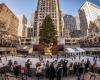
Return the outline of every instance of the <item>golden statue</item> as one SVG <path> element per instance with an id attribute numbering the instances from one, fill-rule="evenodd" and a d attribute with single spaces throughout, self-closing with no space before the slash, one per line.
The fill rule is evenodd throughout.
<path id="1" fill-rule="evenodd" d="M 52 55 L 52 46 L 50 45 L 44 48 L 45 55 Z"/>

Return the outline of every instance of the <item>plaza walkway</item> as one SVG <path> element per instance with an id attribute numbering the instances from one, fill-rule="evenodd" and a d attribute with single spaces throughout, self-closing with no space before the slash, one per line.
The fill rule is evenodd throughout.
<path id="1" fill-rule="evenodd" d="M 95 79 L 94 78 L 93 76 L 91 79 L 90 78 L 90 74 L 89 73 L 85 75 L 84 80 L 93 80 L 100 80 L 100 74 L 96 74 L 96 75 Z M 12 77 L 8 77 L 5 79 L 4 75 L 3 74 L 3 79 L 2 78 L 0 74 L 0 80 L 18 80 L 23 80 L 21 78 L 17 78 L 17 79 L 11 76 Z M 62 78 L 62 80 L 77 80 L 77 77 L 75 77 L 71 76 L 73 77 Z M 24 80 L 38 80 L 36 77 L 32 77 L 34 78 L 28 78 Z M 50 79 L 42 78 L 40 79 L 39 80 L 48 80 Z M 55 78 L 55 80 L 56 80 L 56 79 Z M 82 80 L 82 79 L 81 78 L 81 80 Z"/>

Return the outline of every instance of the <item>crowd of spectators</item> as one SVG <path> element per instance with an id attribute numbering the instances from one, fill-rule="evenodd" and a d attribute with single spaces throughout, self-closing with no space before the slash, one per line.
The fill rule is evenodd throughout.
<path id="1" fill-rule="evenodd" d="M 23 79 L 24 80 L 24 76 L 31 77 L 33 77 L 32 73 L 35 73 L 35 75 L 38 80 L 42 78 L 43 77 L 48 78 L 50 80 L 54 80 L 56 77 L 56 80 L 62 80 L 63 77 L 66 77 L 71 76 L 69 77 L 76 76 L 77 78 L 77 80 L 82 80 L 80 79 L 84 78 L 84 74 L 88 72 L 89 71 L 93 72 L 94 74 L 96 69 L 97 63 L 96 64 L 97 60 L 97 57 L 94 57 L 93 59 L 94 63 L 92 65 L 89 59 L 87 57 L 87 61 L 84 61 L 84 59 L 81 60 L 81 62 L 69 62 L 69 61 L 65 59 L 60 59 L 62 60 L 58 61 L 59 58 L 57 56 L 57 59 L 53 61 L 52 62 L 48 60 L 45 62 L 43 57 L 39 56 L 39 62 L 36 63 L 34 72 L 30 71 L 32 70 L 31 67 L 32 63 L 30 59 L 28 59 L 25 63 L 25 67 L 23 67 L 20 65 L 19 65 L 17 61 L 12 62 L 12 60 L 8 60 L 8 62 L 7 66 L 11 67 L 10 68 L 10 73 L 13 73 L 17 78 L 17 76 L 21 76 Z M 2 60 L 0 57 L 0 61 L 2 62 Z M 79 60 L 81 57 L 82 56 L 79 56 Z M 75 59 L 75 58 L 76 57 L 72 58 Z"/>

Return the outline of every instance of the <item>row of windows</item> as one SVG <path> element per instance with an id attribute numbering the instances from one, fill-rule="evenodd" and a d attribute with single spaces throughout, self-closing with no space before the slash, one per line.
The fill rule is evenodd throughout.
<path id="1" fill-rule="evenodd" d="M 51 16 L 51 17 L 55 18 L 56 17 L 56 13 L 54 12 L 50 13 L 52 12 L 48 12 L 44 13 L 40 12 L 39 16 L 41 17 L 39 18 L 43 18 L 47 15 L 50 14 Z"/>
<path id="2" fill-rule="evenodd" d="M 40 20 L 43 20 L 46 16 L 47 15 L 43 16 L 39 16 Z M 54 16 L 51 16 L 52 19 L 56 19 L 56 16 L 52 15 Z"/>
<path id="3" fill-rule="evenodd" d="M 56 13 L 54 12 L 46 12 L 44 13 L 40 12 L 39 15 L 45 15 L 49 13 L 52 15 L 56 15 Z"/>
<path id="4" fill-rule="evenodd" d="M 31 43 L 21 43 L 21 45 L 31 45 Z"/>
<path id="5" fill-rule="evenodd" d="M 56 7 L 40 7 L 39 10 L 41 11 L 50 10 L 51 11 L 55 11 L 56 9 Z"/>
<path id="6" fill-rule="evenodd" d="M 65 43 L 65 45 L 77 45 L 77 43 Z"/>
<path id="7" fill-rule="evenodd" d="M 57 21 L 56 18 L 53 18 L 52 21 L 55 22 Z M 40 22 L 44 21 L 42 20 L 44 19 L 39 19 Z"/>
<path id="8" fill-rule="evenodd" d="M 65 42 L 77 42 L 77 40 L 65 40 Z"/>
<path id="9" fill-rule="evenodd" d="M 56 13 L 56 10 L 52 11 L 54 10 L 39 10 L 40 13 L 45 13 L 45 12 L 49 13 L 53 13 L 51 12 Z"/>
<path id="10" fill-rule="evenodd" d="M 47 8 L 50 9 L 48 8 L 52 9 L 56 9 L 56 6 L 41 6 L 43 5 L 39 6 L 39 8 Z"/>
<path id="11" fill-rule="evenodd" d="M 52 0 L 53 1 L 49 0 L 50 1 L 46 0 L 45 1 L 43 0 L 39 3 L 42 4 L 55 4 L 56 2 Z"/>
<path id="12" fill-rule="evenodd" d="M 30 43 L 31 39 L 21 39 L 21 42 L 28 41 L 29 41 Z"/>
<path id="13" fill-rule="evenodd" d="M 97 40 L 91 41 L 93 40 L 89 41 L 81 41 L 81 43 L 90 43 L 88 42 L 93 43 L 94 42 L 95 43 L 100 42 L 100 41 L 95 41 Z"/>
<path id="14" fill-rule="evenodd" d="M 51 7 L 53 8 L 49 7 L 40 7 L 39 11 L 43 11 L 41 12 L 48 11 L 46 12 L 50 11 L 55 12 L 56 11 L 56 7 Z"/>
<path id="15" fill-rule="evenodd" d="M 51 2 L 53 3 L 46 3 L 43 2 L 39 4 L 44 6 L 46 5 L 47 6 L 55 6 L 55 3 Z"/>
<path id="16" fill-rule="evenodd" d="M 34 30 L 37 30 L 37 27 L 34 27 Z"/>

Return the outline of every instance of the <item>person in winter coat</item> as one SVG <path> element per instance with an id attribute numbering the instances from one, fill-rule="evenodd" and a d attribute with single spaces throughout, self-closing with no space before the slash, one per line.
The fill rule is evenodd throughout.
<path id="1" fill-rule="evenodd" d="M 85 72 L 88 72 L 91 64 L 90 63 L 89 59 L 87 59 L 87 61 L 85 65 Z"/>
<path id="2" fill-rule="evenodd" d="M 49 67 L 49 61 L 47 61 L 46 64 L 46 69 L 45 67 L 46 74 L 46 78 L 49 78 L 49 69 L 50 65 Z"/>
<path id="3" fill-rule="evenodd" d="M 76 69 L 77 71 L 78 65 L 76 61 L 73 66 L 73 73 L 75 76 L 76 73 Z"/>
<path id="4" fill-rule="evenodd" d="M 18 62 L 16 61 L 14 61 L 13 70 L 14 70 L 14 74 L 16 77 L 19 76 L 19 69 Z"/>
<path id="5" fill-rule="evenodd" d="M 92 72 L 95 73 L 96 67 L 96 60 L 91 67 Z"/>
<path id="6" fill-rule="evenodd" d="M 29 59 L 28 59 L 26 63 L 25 62 L 25 66 L 27 70 L 27 75 L 30 76 L 30 70 L 32 63 Z"/>
<path id="7" fill-rule="evenodd" d="M 83 72 L 82 64 L 78 63 L 78 67 L 76 71 L 77 80 L 81 80 L 82 70 Z"/>
<path id="8" fill-rule="evenodd" d="M 30 69 L 30 67 L 32 64 L 32 62 L 28 59 L 26 63 L 25 64 L 26 68 Z"/>
<path id="9" fill-rule="evenodd" d="M 49 69 L 49 80 L 54 80 L 55 76 L 55 71 L 56 73 L 53 63 L 51 63 Z"/>
<path id="10" fill-rule="evenodd" d="M 8 62 L 8 66 L 10 66 L 11 68 L 12 64 L 12 60 L 9 60 Z"/>
<path id="11" fill-rule="evenodd" d="M 40 65 L 36 66 L 36 76 L 38 79 L 39 80 L 42 75 L 42 67 L 43 66 Z"/>
<path id="12" fill-rule="evenodd" d="M 57 76 L 57 80 L 61 80 L 62 74 L 63 69 L 62 68 L 61 63 L 58 63 L 57 69 L 56 72 Z"/>
<path id="13" fill-rule="evenodd" d="M 73 74 L 73 63 L 71 63 L 69 67 L 69 73 L 71 77 Z"/>
<path id="14" fill-rule="evenodd" d="M 67 75 L 67 69 L 68 71 L 67 67 L 67 63 L 64 59 L 63 65 L 62 63 L 63 67 L 62 65 L 63 69 L 63 77 L 66 77 Z"/>

